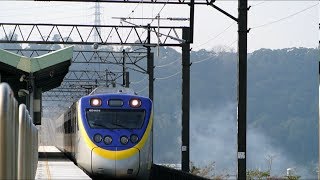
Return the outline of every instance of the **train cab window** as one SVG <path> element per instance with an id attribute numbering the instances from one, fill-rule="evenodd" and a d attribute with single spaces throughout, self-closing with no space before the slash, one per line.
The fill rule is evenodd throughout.
<path id="1" fill-rule="evenodd" d="M 128 110 L 100 109 L 87 109 L 86 114 L 87 120 L 91 128 L 104 129 L 141 129 L 145 118 L 145 110 Z"/>

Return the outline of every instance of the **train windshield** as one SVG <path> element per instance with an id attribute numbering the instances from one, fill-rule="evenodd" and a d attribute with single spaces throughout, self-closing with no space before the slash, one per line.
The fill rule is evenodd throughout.
<path id="1" fill-rule="evenodd" d="M 86 114 L 87 120 L 91 128 L 100 129 L 138 129 L 142 128 L 145 116 L 145 110 L 123 110 L 103 109 L 87 109 Z"/>

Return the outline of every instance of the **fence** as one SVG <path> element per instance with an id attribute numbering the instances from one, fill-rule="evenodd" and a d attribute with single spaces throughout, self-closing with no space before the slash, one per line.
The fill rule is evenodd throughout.
<path id="1" fill-rule="evenodd" d="M 159 165 L 153 164 L 151 170 L 150 179 L 155 180 L 194 180 L 207 180 L 207 178 L 200 177 L 192 174 L 171 168 Z"/>
<path id="2" fill-rule="evenodd" d="M 18 103 L 14 97 L 13 92 L 10 87 L 7 83 L 1 83 L 0 86 L 0 179 L 34 179 L 36 171 L 38 158 L 38 131 L 36 127 L 33 123 L 27 110 L 25 105 L 21 104 L 18 109 Z"/>

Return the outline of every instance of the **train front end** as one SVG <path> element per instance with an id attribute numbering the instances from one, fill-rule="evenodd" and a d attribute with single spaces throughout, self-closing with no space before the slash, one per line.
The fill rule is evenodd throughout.
<path id="1" fill-rule="evenodd" d="M 148 179 L 152 161 L 152 144 L 151 140 L 152 132 L 152 103 L 150 99 L 140 96 L 124 94 L 97 94 L 84 97 L 80 99 L 79 108 L 79 117 L 80 138 L 78 154 L 76 155 L 77 163 L 81 166 L 94 177 L 121 177 L 143 179 Z"/>

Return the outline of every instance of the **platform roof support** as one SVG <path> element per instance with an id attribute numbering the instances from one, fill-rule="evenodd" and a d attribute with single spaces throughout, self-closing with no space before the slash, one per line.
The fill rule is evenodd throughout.
<path id="1" fill-rule="evenodd" d="M 73 55 L 73 46 L 65 48 L 37 57 L 32 57 L 32 58 L 15 54 L 6 50 L 0 49 L 0 67 L 1 81 L 6 82 L 10 85 L 19 103 L 23 103 L 27 105 L 32 119 L 35 112 L 37 119 L 33 119 L 37 124 L 41 123 L 41 103 L 38 102 L 41 101 L 41 96 L 42 92 L 45 92 L 57 87 L 61 84 L 65 76 L 68 72 L 71 64 L 71 60 Z"/>

